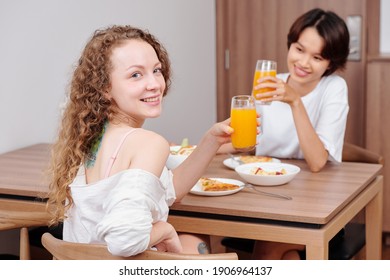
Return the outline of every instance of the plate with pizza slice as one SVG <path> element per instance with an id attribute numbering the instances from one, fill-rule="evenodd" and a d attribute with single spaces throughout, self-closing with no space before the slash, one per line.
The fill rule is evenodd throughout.
<path id="1" fill-rule="evenodd" d="M 282 162 L 279 159 L 266 156 L 248 155 L 243 155 L 239 156 L 235 156 L 234 159 L 230 158 L 225 159 L 223 162 L 224 165 L 232 169 L 234 169 L 238 166 L 240 165 L 240 162 L 242 162 L 241 164 L 243 164 L 259 162 L 274 162 L 278 163 Z"/>
<path id="2" fill-rule="evenodd" d="M 202 177 L 197 183 L 191 190 L 190 193 L 197 195 L 208 196 L 221 196 L 228 195 L 236 193 L 240 191 L 244 188 L 245 183 L 241 181 L 232 179 L 222 178 L 208 178 Z"/>

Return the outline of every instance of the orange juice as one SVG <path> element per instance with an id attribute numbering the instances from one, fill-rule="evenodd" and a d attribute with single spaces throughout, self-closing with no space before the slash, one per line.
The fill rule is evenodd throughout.
<path id="1" fill-rule="evenodd" d="M 250 150 L 254 148 L 256 144 L 257 126 L 257 116 L 255 108 L 231 108 L 231 126 L 234 130 L 231 138 L 234 149 L 245 151 L 243 150 Z"/>
<path id="2" fill-rule="evenodd" d="M 276 70 L 263 71 L 257 70 L 255 72 L 253 83 L 253 87 L 254 87 L 259 83 L 257 82 L 261 77 L 270 76 L 276 77 Z M 264 93 L 269 91 L 273 91 L 275 89 L 271 88 L 265 88 L 263 89 L 253 90 L 252 94 L 256 100 L 261 100 L 261 98 L 257 98 L 256 95 L 260 93 Z"/>

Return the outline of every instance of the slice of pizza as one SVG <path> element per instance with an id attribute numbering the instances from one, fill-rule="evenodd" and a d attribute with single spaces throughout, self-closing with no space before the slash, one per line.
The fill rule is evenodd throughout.
<path id="1" fill-rule="evenodd" d="M 214 179 L 206 178 L 201 178 L 199 181 L 202 187 L 203 191 L 225 191 L 238 189 L 240 186 L 234 184 L 226 183 Z"/>
<path id="2" fill-rule="evenodd" d="M 247 155 L 245 156 L 240 156 L 239 158 L 242 162 L 246 163 L 263 162 L 272 162 L 273 159 L 271 157 L 263 156 L 251 156 Z"/>

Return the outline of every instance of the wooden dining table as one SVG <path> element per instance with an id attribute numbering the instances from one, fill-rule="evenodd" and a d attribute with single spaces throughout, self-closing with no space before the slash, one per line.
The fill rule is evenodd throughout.
<path id="1" fill-rule="evenodd" d="M 283 185 L 257 188 L 264 191 L 291 196 L 292 201 L 263 195 L 246 188 L 234 194 L 223 196 L 202 196 L 189 193 L 179 202 L 173 203 L 168 220 L 178 231 L 185 232 L 283 242 L 306 245 L 306 259 L 328 259 L 328 243 L 339 231 L 361 211 L 365 211 L 366 235 L 366 259 L 381 259 L 382 213 L 382 200 L 383 186 L 382 165 L 346 162 L 340 163 L 328 163 L 322 171 L 317 173 L 310 172 L 303 160 L 285 160 L 281 161 L 299 166 L 301 170 L 292 181 Z M 0 155 L 0 227 L 9 223 L 13 202 L 17 211 L 24 206 L 32 207 L 31 224 L 34 224 L 34 219 L 39 223 L 48 218 L 41 207 L 45 204 L 42 199 L 48 192 L 48 186 L 44 174 L 50 159 L 49 144 L 40 143 Z M 243 181 L 236 172 L 225 165 L 226 155 L 216 155 L 205 172 L 204 177 L 237 179 Z M 17 221 L 25 221 L 25 216 L 13 214 Z M 1 205 L 7 205 L 6 209 Z"/>
<path id="2" fill-rule="evenodd" d="M 30 259 L 30 252 L 28 228 L 39 226 L 46 226 L 50 218 L 46 210 L 45 197 L 48 191 L 47 181 L 44 175 L 47 168 L 49 157 L 49 145 L 45 144 L 38 144 L 6 153 L 0 155 L 0 230 L 20 229 L 20 259 L 25 260 Z"/>
<path id="3" fill-rule="evenodd" d="M 328 259 L 328 245 L 330 240 L 349 222 L 361 211 L 365 212 L 366 236 L 366 258 L 374 260 L 381 259 L 383 182 L 382 165 L 350 162 L 336 163 L 329 162 L 321 172 L 315 173 L 311 172 L 303 160 L 282 160 L 282 162 L 297 165 L 302 169 L 291 182 L 280 186 L 256 187 L 260 190 L 290 196 L 293 200 L 287 200 L 258 194 L 250 189 L 244 189 L 237 193 L 226 196 L 204 196 L 189 194 L 171 207 L 169 219 L 177 231 L 212 235 L 301 244 L 306 245 L 306 259 Z M 224 164 L 229 157 L 225 155 L 217 155 L 209 166 L 204 176 L 212 178 L 229 178 L 243 181 L 236 172 Z"/>

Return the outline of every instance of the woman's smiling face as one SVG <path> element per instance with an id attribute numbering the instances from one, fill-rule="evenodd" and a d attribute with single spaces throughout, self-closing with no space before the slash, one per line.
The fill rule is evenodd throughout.
<path id="1" fill-rule="evenodd" d="M 303 87 L 313 89 L 317 84 L 329 66 L 330 61 L 322 57 L 321 55 L 325 42 L 324 40 L 313 27 L 308 27 L 301 33 L 297 42 L 292 43 L 289 49 L 287 59 L 287 63 L 290 74 L 290 81 Z"/>
<path id="2" fill-rule="evenodd" d="M 111 87 L 106 97 L 113 99 L 121 112 L 138 124 L 148 118 L 154 118 L 160 116 L 162 108 L 162 101 L 163 95 L 166 85 L 161 69 L 161 64 L 153 47 L 149 44 L 141 40 L 130 39 L 119 46 L 113 49 L 111 57 L 112 68 L 111 73 Z"/>

